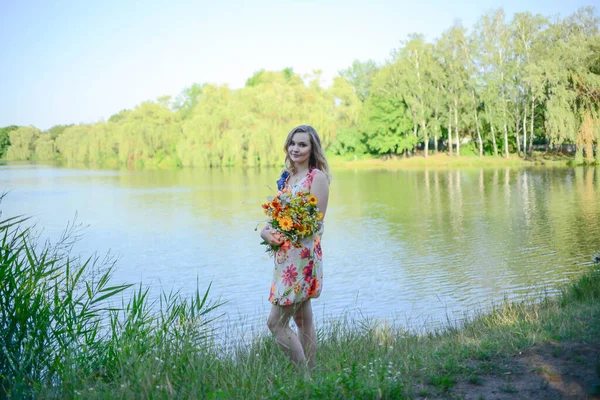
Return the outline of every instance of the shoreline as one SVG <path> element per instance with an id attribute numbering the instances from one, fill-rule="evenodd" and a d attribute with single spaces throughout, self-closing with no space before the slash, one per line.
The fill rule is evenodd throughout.
<path id="1" fill-rule="evenodd" d="M 407 158 L 403 157 L 382 158 L 369 155 L 347 155 L 343 156 L 335 155 L 327 155 L 329 166 L 336 169 L 384 169 L 391 170 L 473 168 L 521 168 L 532 167 L 549 168 L 600 167 L 596 164 L 588 164 L 576 165 L 574 157 L 557 154 L 534 153 L 532 158 L 525 160 L 515 154 L 511 154 L 508 159 L 501 156 L 485 156 L 481 157 L 474 155 L 451 156 L 446 153 L 430 154 L 426 159 L 421 153 Z M 28 161 L 10 160 L 0 160 L 0 165 L 37 165 L 71 169 L 82 169 L 120 171 L 177 171 L 189 169 L 217 169 L 222 170 L 234 168 L 246 168 L 253 169 L 269 168 L 279 169 L 283 166 L 256 166 L 250 167 L 242 165 L 211 167 L 146 168 L 137 169 L 111 163 L 102 165 L 96 165 L 80 162 L 50 161 L 32 160 Z"/>
<path id="2" fill-rule="evenodd" d="M 539 154 L 534 154 L 534 158 L 525 160 L 516 155 L 512 155 L 508 158 L 489 156 L 480 157 L 471 155 L 467 156 L 450 156 L 445 153 L 439 153 L 426 158 L 421 155 L 405 158 L 397 158 L 385 159 L 369 157 L 356 157 L 350 156 L 346 157 L 336 156 L 329 157 L 330 161 L 330 166 L 336 168 L 351 168 L 370 169 L 374 168 L 387 169 L 422 169 L 475 168 L 510 167 L 574 167 L 573 163 L 574 157 L 558 156 L 553 156 L 545 157 Z"/>

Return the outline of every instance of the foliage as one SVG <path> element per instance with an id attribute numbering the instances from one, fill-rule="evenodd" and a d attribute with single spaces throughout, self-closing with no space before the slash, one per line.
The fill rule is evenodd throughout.
<path id="1" fill-rule="evenodd" d="M 21 127 L 8 133 L 9 134 L 10 148 L 9 146 L 6 156 L 7 160 L 32 160 L 34 153 L 34 144 L 39 136 L 40 132 L 37 128 L 31 127 Z"/>
<path id="2" fill-rule="evenodd" d="M 7 150 L 10 145 L 9 132 L 10 132 L 19 128 L 19 127 L 15 125 L 11 125 L 6 127 L 0 128 L 0 159 L 4 158 L 7 152 Z"/>
<path id="3" fill-rule="evenodd" d="M 600 161 L 600 38 L 599 19 L 595 11 L 588 6 L 565 18 L 549 18 L 528 13 L 516 13 L 509 22 L 501 8 L 482 15 L 470 31 L 458 23 L 452 25 L 435 41 L 428 43 L 422 35 L 412 34 L 391 52 L 392 57 L 380 66 L 374 62 L 356 60 L 336 77 L 330 87 L 322 87 L 320 70 L 300 77 L 291 67 L 278 71 L 259 70 L 248 78 L 244 87 L 236 90 L 223 86 L 194 83 L 172 101 L 168 95 L 111 116 L 108 121 L 90 125 L 55 126 L 49 130 L 51 143 L 33 127 L 14 129 L 6 138 L 7 126 L 0 134 L 0 157 L 10 140 L 7 158 L 16 160 L 51 159 L 135 168 L 217 167 L 238 165 L 253 166 L 282 166 L 282 138 L 294 125 L 305 123 L 315 126 L 327 151 L 336 155 L 368 154 L 375 156 L 411 155 L 419 149 L 428 157 L 430 144 L 457 156 L 473 150 L 481 157 L 485 154 L 509 156 L 512 151 L 525 158 L 531 157 L 535 142 L 545 144 L 546 151 L 559 150 L 563 144 L 577 145 L 576 162 L 594 163 Z M 475 148 L 461 149 L 465 143 L 473 143 Z"/>
<path id="4" fill-rule="evenodd" d="M 355 95 L 363 104 L 368 98 L 373 80 L 378 71 L 378 67 L 374 61 L 370 60 L 363 62 L 355 60 L 351 66 L 345 70 L 341 71 L 339 75 L 343 78 L 353 87 Z"/>

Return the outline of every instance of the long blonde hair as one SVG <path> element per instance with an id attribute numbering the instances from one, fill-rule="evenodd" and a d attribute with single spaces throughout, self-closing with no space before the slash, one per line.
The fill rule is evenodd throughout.
<path id="1" fill-rule="evenodd" d="M 285 162 L 285 166 L 287 171 L 292 174 L 297 172 L 288 152 L 288 149 L 295 133 L 308 133 L 310 138 L 311 148 L 311 152 L 309 162 L 309 169 L 316 168 L 322 171 L 326 176 L 328 181 L 331 181 L 331 175 L 329 171 L 329 167 L 317 132 L 312 126 L 306 125 L 299 125 L 291 130 L 287 137 L 284 146 L 284 151 L 286 155 Z"/>

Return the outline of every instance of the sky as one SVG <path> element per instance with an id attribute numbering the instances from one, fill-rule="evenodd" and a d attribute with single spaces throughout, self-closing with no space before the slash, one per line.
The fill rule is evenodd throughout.
<path id="1" fill-rule="evenodd" d="M 592 6 L 600 12 L 600 0 L 436 0 L 356 1 L 352 0 L 300 1 L 272 0 L 220 1 L 46 0 L 0 0 L 0 127 L 11 125 L 31 125 L 44 130 L 58 124 L 96 123 L 124 109 L 131 109 L 143 102 L 167 95 L 175 97 L 193 83 L 225 84 L 234 90 L 243 86 L 248 78 L 261 69 L 276 70 L 291 67 L 296 73 L 307 74 L 320 69 L 325 87 L 342 70 L 348 68 L 356 60 L 384 63 L 411 33 L 422 33 L 430 42 L 437 38 L 457 20 L 470 29 L 485 12 L 503 7 L 509 21 L 516 12 L 566 17 L 581 7 Z"/>

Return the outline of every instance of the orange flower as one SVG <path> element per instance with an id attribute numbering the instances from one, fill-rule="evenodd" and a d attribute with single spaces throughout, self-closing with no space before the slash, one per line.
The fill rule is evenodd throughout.
<path id="1" fill-rule="evenodd" d="M 286 216 L 281 218 L 280 218 L 277 220 L 282 230 L 287 231 L 291 230 L 293 226 L 293 222 L 291 218 Z"/>
<path id="2" fill-rule="evenodd" d="M 307 295 L 309 299 L 310 298 L 317 294 L 318 291 L 320 286 L 319 279 L 318 281 L 317 277 L 313 277 L 313 278 L 308 289 Z"/>
<path id="3" fill-rule="evenodd" d="M 318 202 L 317 198 L 313 195 L 311 194 L 308 199 L 309 203 L 312 205 L 316 206 L 318 203 Z"/>
<path id="4" fill-rule="evenodd" d="M 273 208 L 277 214 L 282 208 L 281 203 L 276 199 L 271 202 L 271 208 Z"/>

